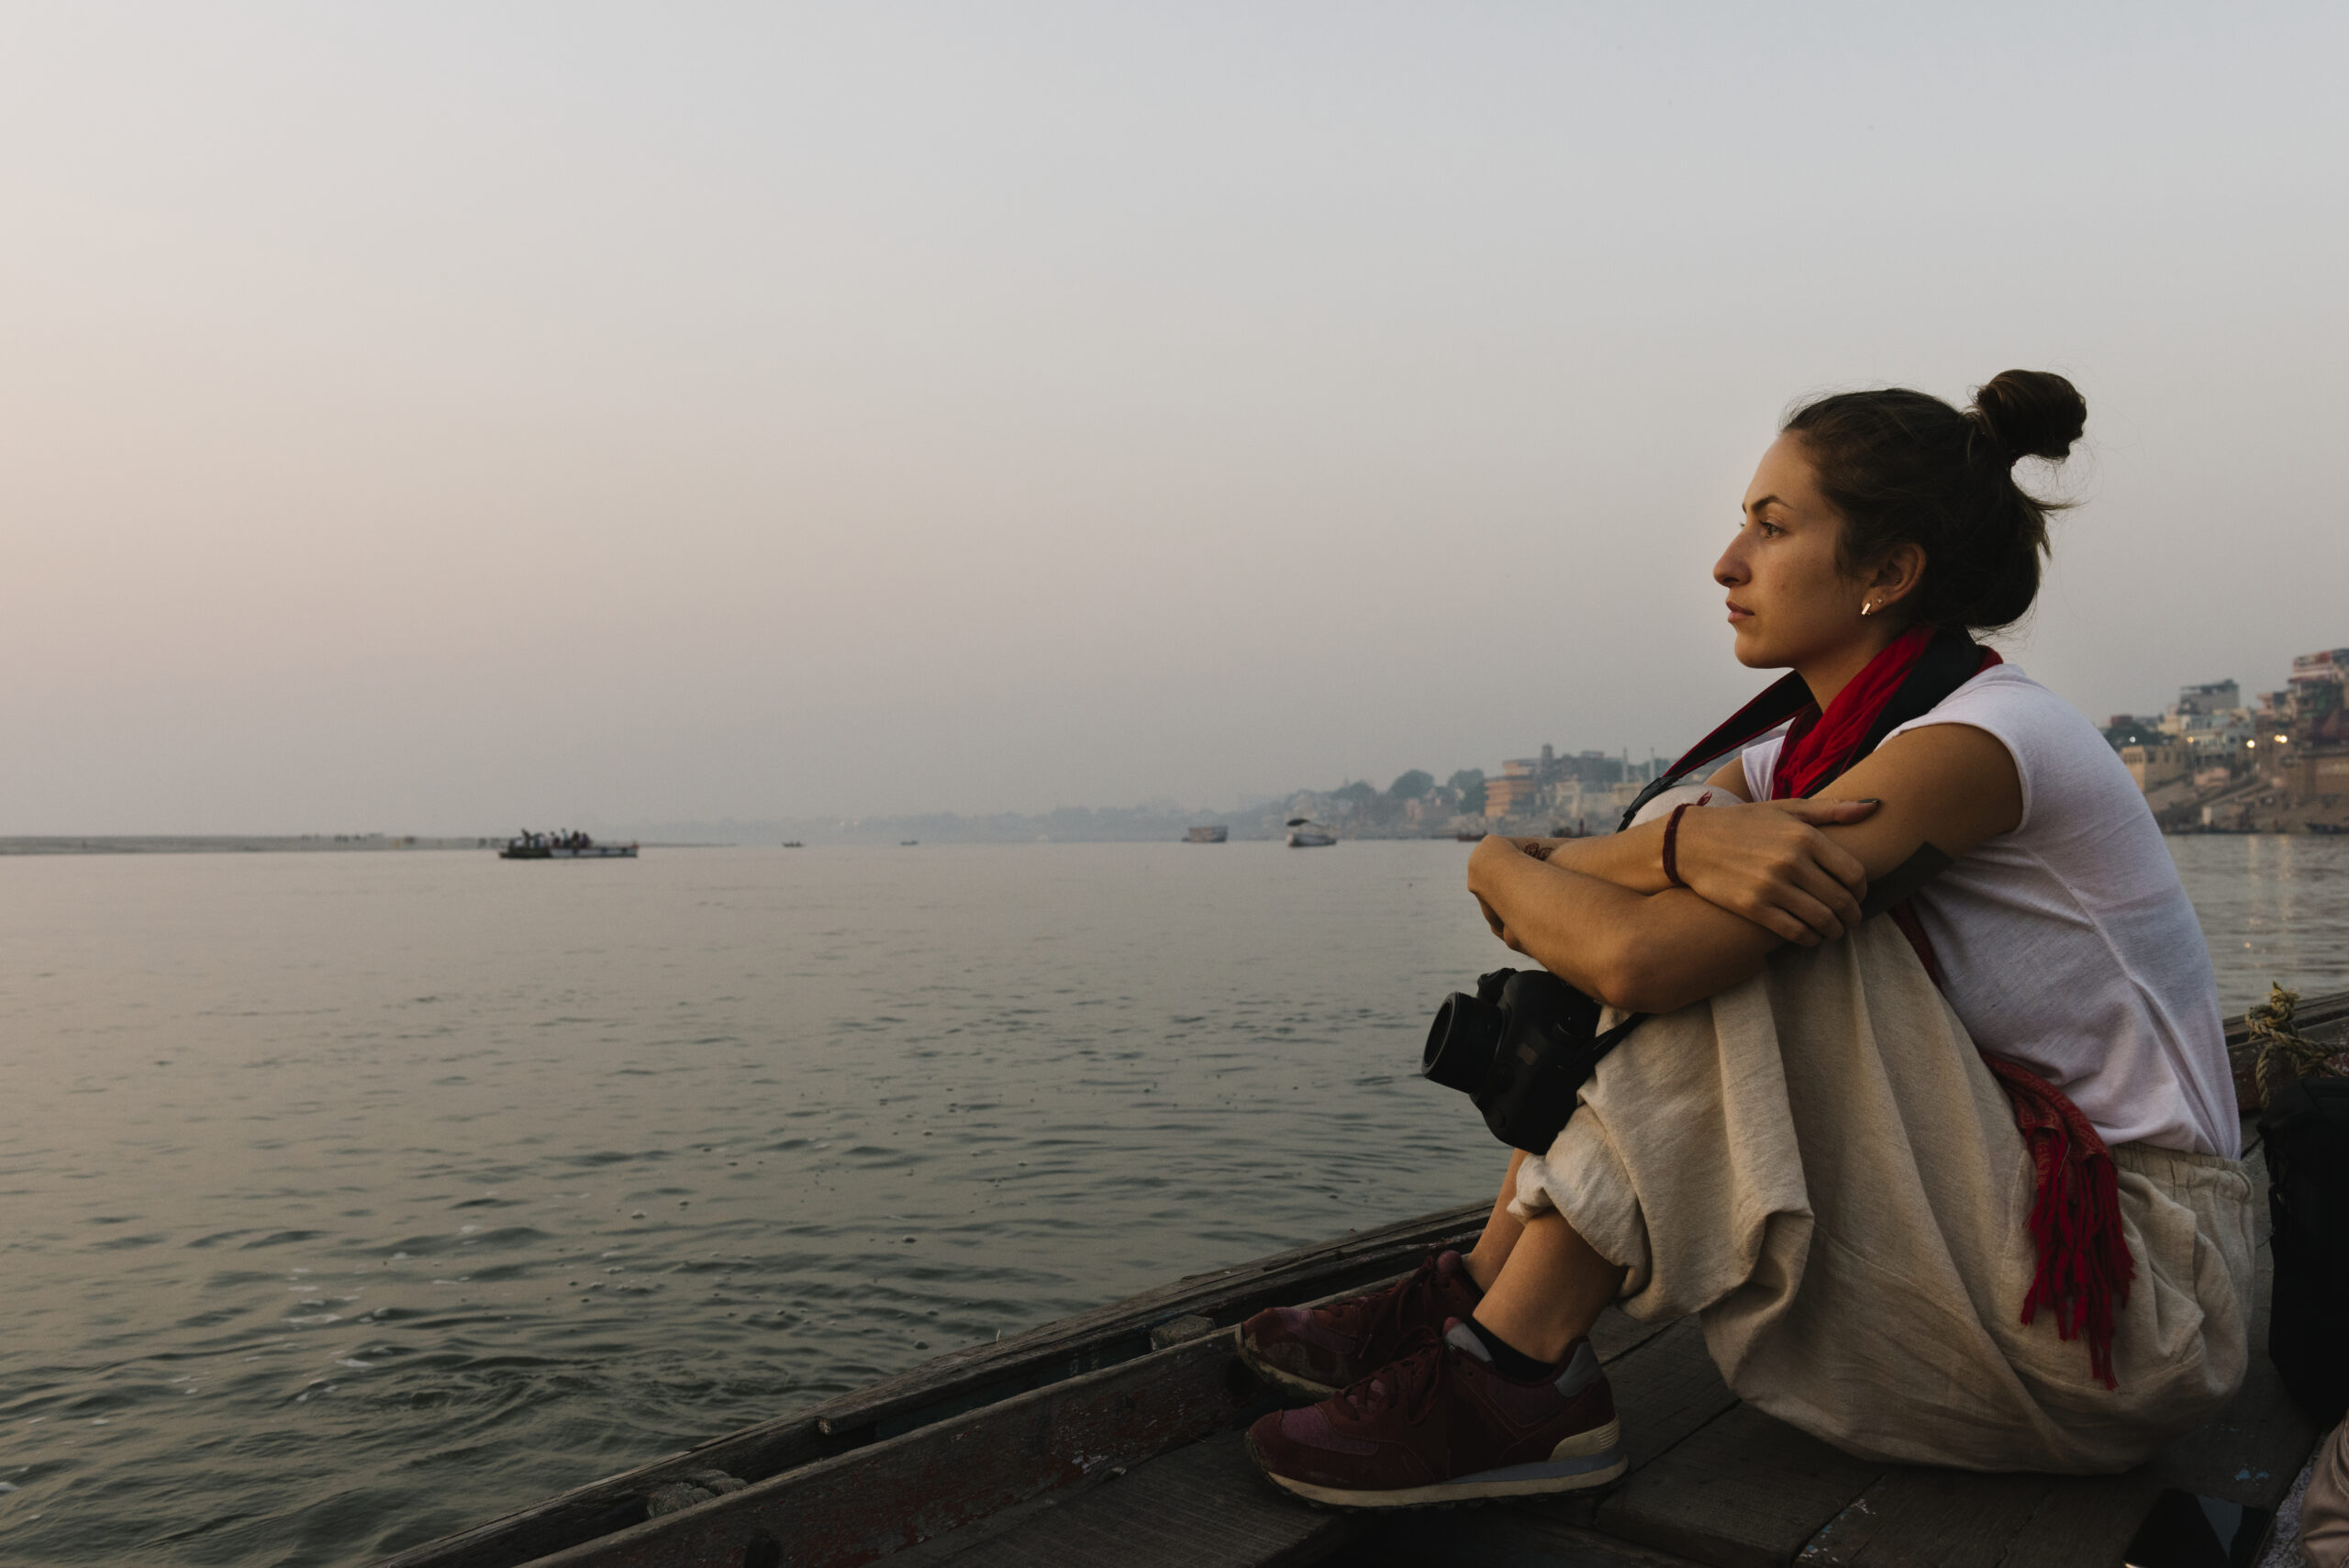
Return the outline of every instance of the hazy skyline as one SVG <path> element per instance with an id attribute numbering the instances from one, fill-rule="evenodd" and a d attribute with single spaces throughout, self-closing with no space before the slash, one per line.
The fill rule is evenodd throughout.
<path id="1" fill-rule="evenodd" d="M 524 821 L 596 823 L 1229 801 L 1563 748 L 1673 751 L 1765 679 L 1734 665 L 1708 571 L 1777 416 L 1802 393 L 1896 381 L 1954 398 L 2009 365 L 2072 375 L 2091 407 L 2046 594 L 2009 655 L 2090 713 L 2154 709 L 2189 680 L 2280 685 L 2292 653 L 2349 642 L 2333 480 L 2349 338 L 2341 8 L 1094 6 L 12 6 L 0 24 L 0 833 L 489 831 Z"/>

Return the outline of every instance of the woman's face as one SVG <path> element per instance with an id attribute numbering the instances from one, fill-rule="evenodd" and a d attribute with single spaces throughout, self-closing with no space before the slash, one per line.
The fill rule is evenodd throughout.
<path id="1" fill-rule="evenodd" d="M 1843 574 L 1836 557 L 1842 519 L 1820 494 L 1811 462 L 1799 436 L 1783 433 L 1765 453 L 1744 498 L 1738 531 L 1713 568 L 1715 579 L 1728 590 L 1729 619 L 1735 635 L 1735 656 L 1752 668 L 1798 667 L 1832 660 L 1858 643 L 1871 640 L 1876 627 L 1860 615 L 1868 592 L 1863 580 Z"/>

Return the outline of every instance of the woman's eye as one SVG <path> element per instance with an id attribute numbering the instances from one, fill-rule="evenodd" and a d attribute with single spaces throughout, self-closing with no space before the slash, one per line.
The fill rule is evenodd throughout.
<path id="1" fill-rule="evenodd" d="M 1757 528 L 1765 538 L 1777 538 L 1785 531 L 1780 526 L 1765 519 L 1757 519 L 1756 524 Z"/>

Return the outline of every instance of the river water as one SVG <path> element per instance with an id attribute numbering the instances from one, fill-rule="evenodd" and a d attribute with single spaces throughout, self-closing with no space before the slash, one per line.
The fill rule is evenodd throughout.
<path id="1" fill-rule="evenodd" d="M 1353 842 L 1316 855 L 1255 843 L 659 851 L 636 862 L 512 865 L 471 853 L 173 855 L 0 861 L 0 1215 L 9 1330 L 0 1337 L 0 1560 L 31 1563 L 353 1564 L 981 1340 L 1196 1271 L 1485 1195 L 1502 1161 L 1464 1102 L 1414 1077 L 1426 1018 L 1442 993 L 1507 959 L 1462 890 L 1464 845 Z M 2203 918 L 2231 1013 L 2279 979 L 2311 992 L 2349 987 L 2349 842 L 2209 837 L 2170 841 Z"/>

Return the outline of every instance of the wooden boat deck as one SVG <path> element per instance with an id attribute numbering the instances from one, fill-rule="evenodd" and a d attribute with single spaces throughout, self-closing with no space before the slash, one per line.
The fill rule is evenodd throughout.
<path id="1" fill-rule="evenodd" d="M 1799 1562 L 1809 1568 L 1887 1568 L 1898 1564 L 2028 1568 L 2115 1564 L 2166 1487 L 2274 1513 L 2320 1434 L 2290 1404 L 2265 1354 L 2256 1354 L 2244 1387 L 2222 1415 L 2178 1440 L 2154 1462 L 2120 1477 L 1981 1474 L 1858 1461 L 1742 1403 L 1723 1385 L 1693 1319 L 1656 1329 L 1611 1314 L 1599 1338 L 1624 1420 L 1631 1471 L 1613 1489 L 1556 1501 L 1371 1517 L 1301 1507 L 1257 1477 L 1234 1430 L 1220 1431 L 1083 1492 L 945 1535 L 890 1562 L 969 1568 L 1286 1568 L 1319 1562 L 1360 1568 L 1465 1562 L 1518 1568 L 1732 1568 Z M 2265 1309 L 2254 1328 L 2254 1346 L 2265 1346 Z"/>
<path id="2" fill-rule="evenodd" d="M 1483 1224 L 1483 1203 L 1194 1277 L 999 1343 L 971 1348 L 796 1416 L 763 1424 L 387 1560 L 381 1568 L 819 1568 L 885 1561 L 894 1568 L 1007 1568 L 1012 1564 L 1102 1568 L 1385 1568 L 1460 1562 L 1509 1568 L 1730 1568 L 1800 1562 L 1808 1568 L 2029 1568 L 2117 1563 L 2150 1513 L 2188 1493 L 2272 1514 L 2321 1435 L 2289 1401 L 2265 1351 L 2268 1278 L 2264 1163 L 2251 1149 L 2261 1234 L 2251 1372 L 2230 1407 L 2137 1470 L 2118 1477 L 1990 1475 L 1857 1461 L 1741 1403 L 1720 1381 L 1694 1320 L 1643 1326 L 1610 1310 L 1592 1335 L 1616 1388 L 1631 1468 L 1612 1488 L 1560 1500 L 1375 1517 L 1305 1507 L 1257 1477 L 1241 1449 L 1240 1429 L 1275 1402 L 1237 1361 L 1232 1326 L 1263 1307 L 1346 1294 L 1405 1271 L 1431 1248 L 1468 1243 Z M 2349 1021 L 2349 993 L 2304 1003 L 2303 1028 Z M 705 1498 L 648 1518 L 649 1498 Z"/>

